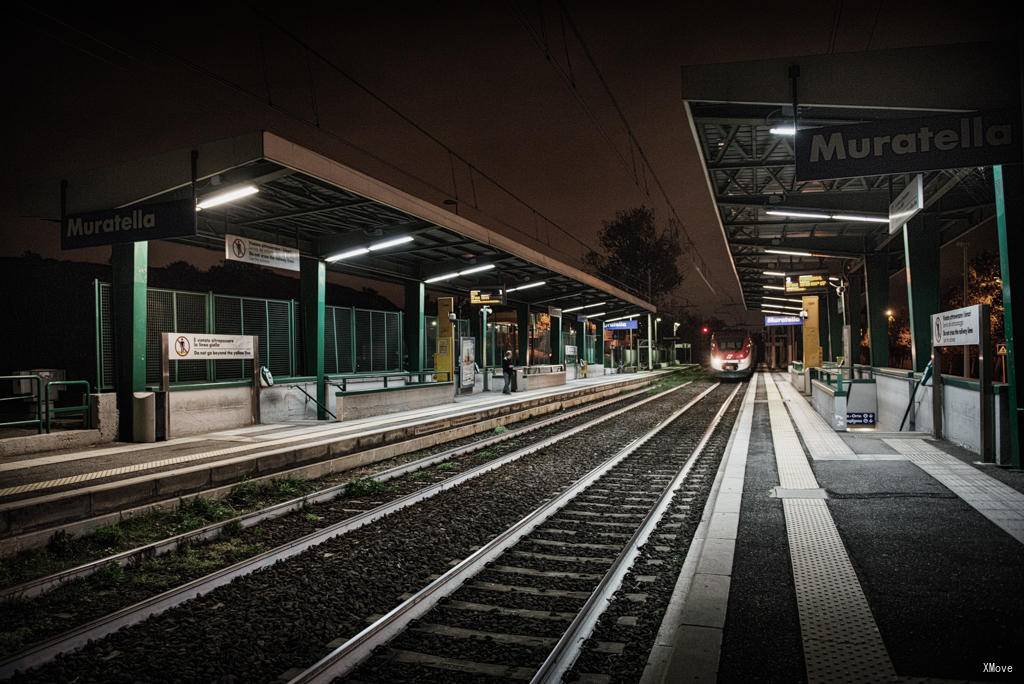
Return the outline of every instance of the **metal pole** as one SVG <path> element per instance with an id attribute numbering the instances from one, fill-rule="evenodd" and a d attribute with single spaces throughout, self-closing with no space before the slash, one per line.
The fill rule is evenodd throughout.
<path id="1" fill-rule="evenodd" d="M 943 432 L 942 428 L 943 418 L 943 399 L 941 365 L 941 347 L 933 346 L 931 359 L 932 371 L 932 405 L 933 435 L 935 439 L 942 439 Z"/>
<path id="2" fill-rule="evenodd" d="M 653 370 L 653 334 L 651 313 L 647 313 L 647 330 L 648 352 L 648 369 L 649 371 Z"/>
<path id="3" fill-rule="evenodd" d="M 483 391 L 489 391 L 490 387 L 490 381 L 487 363 L 487 337 L 488 333 L 487 326 L 487 313 L 488 309 L 485 305 L 481 310 L 482 318 L 482 331 L 481 335 L 482 339 L 481 349 L 482 353 Z"/>
<path id="4" fill-rule="evenodd" d="M 962 307 L 969 306 L 968 294 L 969 288 L 967 249 L 968 245 L 967 241 L 959 241 L 958 244 L 962 249 L 963 290 Z M 963 352 L 963 376 L 966 378 L 970 377 L 970 351 L 969 346 L 965 345 L 962 350 Z"/>
<path id="5" fill-rule="evenodd" d="M 254 426 L 261 423 L 260 400 L 260 357 L 259 340 L 258 336 L 253 336 L 252 384 L 251 401 L 251 415 Z M 318 384 L 325 379 L 318 378 Z M 318 390 L 317 395 L 321 394 Z"/>
<path id="6" fill-rule="evenodd" d="M 979 370 L 980 422 L 980 452 L 983 462 L 990 463 L 996 463 L 994 445 L 994 403 L 995 397 L 991 395 L 992 375 L 992 347 L 990 327 L 990 306 L 982 303 L 979 307 L 979 315 L 980 333 L 978 354 Z"/>
<path id="7" fill-rule="evenodd" d="M 170 439 L 170 427 L 169 423 L 170 415 L 170 403 L 169 363 L 170 333 L 161 333 L 161 374 L 160 389 L 163 394 L 164 422 L 163 438 L 166 440 Z"/>

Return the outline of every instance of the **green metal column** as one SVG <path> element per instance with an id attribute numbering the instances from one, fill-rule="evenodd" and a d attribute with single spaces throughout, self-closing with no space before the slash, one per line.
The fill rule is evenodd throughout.
<path id="1" fill-rule="evenodd" d="M 595 321 L 596 329 L 596 363 L 604 365 L 604 325 L 602 320 Z"/>
<path id="2" fill-rule="evenodd" d="M 119 436 L 122 441 L 133 441 L 133 393 L 145 390 L 146 380 L 147 281 L 148 277 L 148 242 L 127 243 L 112 246 L 112 275 L 111 298 L 113 335 L 114 379 L 119 416 Z"/>
<path id="3" fill-rule="evenodd" d="M 931 316 L 939 311 L 939 266 L 940 236 L 937 227 L 927 225 L 924 217 L 919 215 L 903 227 L 904 240 L 912 354 L 914 371 L 923 372 L 932 355 Z"/>
<path id="4" fill-rule="evenodd" d="M 529 340 L 529 305 L 526 303 L 516 303 L 518 356 L 517 364 L 522 365 L 527 365 L 527 360 Z"/>
<path id="5" fill-rule="evenodd" d="M 562 342 L 562 318 L 553 316 L 550 319 L 551 323 L 550 328 L 552 354 L 551 359 L 551 364 L 558 364 L 562 362 L 563 351 Z"/>
<path id="6" fill-rule="evenodd" d="M 425 366 L 425 286 L 422 282 L 405 284 L 404 327 L 404 341 L 409 361 L 408 371 L 415 372 L 423 370 Z"/>
<path id="7" fill-rule="evenodd" d="M 842 356 L 842 329 L 843 323 L 842 312 L 839 306 L 839 297 L 835 289 L 830 286 L 826 296 L 827 320 L 829 343 L 828 347 L 829 351 L 829 361 L 836 361 L 837 357 Z"/>
<path id="8" fill-rule="evenodd" d="M 821 350 L 821 361 L 830 360 L 829 338 L 828 301 L 827 294 L 819 294 L 817 298 L 818 300 L 818 325 L 819 339 L 818 343 Z"/>
<path id="9" fill-rule="evenodd" d="M 303 315 L 303 343 L 305 348 L 306 374 L 316 377 L 317 419 L 326 420 L 326 389 L 324 380 L 325 370 L 325 329 L 326 309 L 325 304 L 326 274 L 325 263 L 319 259 L 303 257 L 300 266 L 300 292 Z"/>
<path id="10" fill-rule="evenodd" d="M 1014 254 L 1020 254 L 1024 246 L 1024 172 L 1020 165 L 1010 166 L 995 166 L 993 170 L 1001 270 L 1006 354 L 1005 358 L 1008 387 L 1010 448 L 1009 463 L 1015 468 L 1020 468 L 1022 464 L 1021 453 L 1023 418 L 1021 414 L 1022 392 L 1024 385 L 1024 363 L 1017 363 L 1015 356 L 1016 341 L 1024 338 L 1024 333 L 1017 329 L 1024 316 L 1014 317 L 1014 308 L 1017 303 L 1012 297 L 1013 292 L 1024 293 L 1024 276 L 1021 269 L 1013 269 Z"/>
<path id="11" fill-rule="evenodd" d="M 851 328 L 851 348 L 852 364 L 860 363 L 861 320 L 864 306 L 863 289 L 864 281 L 862 273 L 850 273 L 846 295 L 847 305 L 847 323 Z M 850 359 L 844 363 L 849 364 Z"/>
<path id="12" fill-rule="evenodd" d="M 868 324 L 870 351 L 870 365 L 874 367 L 889 367 L 889 339 L 887 310 L 890 304 L 889 287 L 888 254 L 877 253 L 865 256 L 865 275 L 867 295 Z M 937 267 L 934 283 L 937 292 Z M 910 272 L 908 268 L 908 293 L 910 281 Z M 937 232 L 936 234 L 936 260 L 937 256 Z M 930 333 L 927 341 L 930 346 Z M 930 325 L 930 319 L 925 325 Z M 923 249 L 928 249 L 926 244 Z M 924 230 L 923 225 L 920 230 Z"/>

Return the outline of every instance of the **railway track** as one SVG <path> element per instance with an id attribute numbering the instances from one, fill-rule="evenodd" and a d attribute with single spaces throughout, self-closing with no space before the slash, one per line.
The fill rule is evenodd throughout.
<path id="1" fill-rule="evenodd" d="M 717 459 L 702 460 L 705 449 L 740 389 L 714 385 L 609 457 L 560 494 L 533 511 L 359 633 L 343 642 L 311 667 L 290 677 L 291 684 L 334 681 L 339 678 L 357 681 L 480 681 L 484 680 L 559 681 L 572 668 L 613 596 L 669 511 L 676 515 L 709 490 L 717 469 Z M 621 650 L 623 643 L 597 643 L 596 649 Z M 624 597 L 642 602 L 642 593 Z"/>
<path id="2" fill-rule="evenodd" d="M 336 516 L 339 520 L 307 534 L 300 534 L 263 553 L 115 611 L 37 644 L 0 663 L 0 677 L 9 677 L 16 671 L 41 666 L 60 654 L 72 652 L 86 644 L 175 607 L 246 575 L 302 553 L 331 539 L 342 536 L 537 451 L 541 450 L 651 402 L 656 402 L 688 384 L 684 384 L 642 399 L 643 391 L 615 398 L 552 418 L 543 419 L 521 428 L 409 462 L 375 475 L 374 479 L 385 482 L 480 451 L 492 450 L 495 457 L 476 465 L 464 464 L 465 470 L 451 475 L 445 473 L 440 480 L 426 486 L 421 483 L 407 483 L 393 500 L 385 503 L 374 502 L 370 496 L 363 510 L 352 510 L 353 502 L 345 502 Z M 219 535 L 226 529 L 251 527 L 281 518 L 314 505 L 326 505 L 345 492 L 345 484 L 325 490 L 168 540 L 36 581 L 27 590 L 40 594 L 60 586 L 72 578 L 81 578 L 110 565 L 130 565 L 145 557 Z M 531 443 L 517 448 L 518 442 L 528 438 Z"/>

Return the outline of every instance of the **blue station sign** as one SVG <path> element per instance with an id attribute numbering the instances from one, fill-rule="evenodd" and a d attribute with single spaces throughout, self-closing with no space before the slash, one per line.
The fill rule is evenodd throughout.
<path id="1" fill-rule="evenodd" d="M 803 321 L 800 316 L 790 315 L 764 315 L 764 323 L 765 327 L 787 326 L 801 326 Z"/>
<path id="2" fill-rule="evenodd" d="M 638 327 L 638 321 L 635 319 L 631 319 L 627 320 L 623 320 L 608 322 L 604 324 L 604 330 L 636 330 Z"/>
<path id="3" fill-rule="evenodd" d="M 102 211 L 65 215 L 61 227 L 61 246 L 63 250 L 195 235 L 196 231 L 196 210 L 193 198 L 182 200 L 142 205 Z"/>

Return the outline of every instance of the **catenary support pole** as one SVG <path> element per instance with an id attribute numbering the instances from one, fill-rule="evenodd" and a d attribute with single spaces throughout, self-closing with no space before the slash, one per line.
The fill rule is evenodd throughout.
<path id="1" fill-rule="evenodd" d="M 147 282 L 148 278 L 148 242 L 137 242 L 125 244 L 117 244 L 112 246 L 112 283 L 111 287 L 114 367 L 114 378 L 119 416 L 119 436 L 122 441 L 133 441 L 133 392 L 145 391 L 146 381 Z"/>
<path id="2" fill-rule="evenodd" d="M 524 366 L 529 365 L 528 353 L 529 349 L 529 332 L 530 315 L 528 303 L 518 302 L 516 305 L 517 329 L 518 357 L 518 364 Z"/>
<path id="3" fill-rule="evenodd" d="M 842 348 L 842 338 L 843 316 L 840 306 L 840 300 L 835 288 L 829 286 L 826 297 L 827 319 L 828 326 L 829 346 L 829 361 L 836 361 L 838 357 L 843 355 Z"/>
<path id="4" fill-rule="evenodd" d="M 303 341 L 305 350 L 306 374 L 316 378 L 317 420 L 326 420 L 325 351 L 325 330 L 326 308 L 325 303 L 326 273 L 325 262 L 315 258 L 303 257 L 300 263 L 300 291 L 303 316 Z"/>

